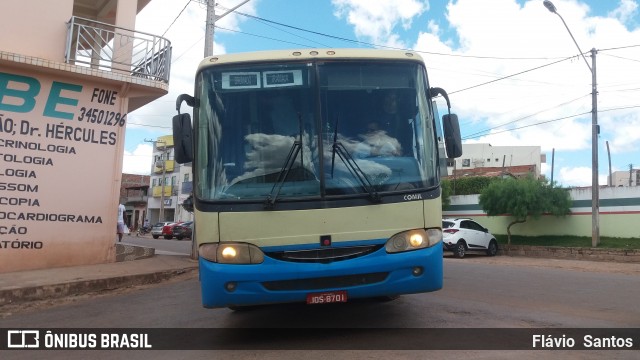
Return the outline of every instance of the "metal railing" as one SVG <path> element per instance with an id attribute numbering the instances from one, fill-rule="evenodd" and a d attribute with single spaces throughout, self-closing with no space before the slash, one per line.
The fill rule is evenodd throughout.
<path id="1" fill-rule="evenodd" d="M 171 59 L 171 44 L 168 40 L 160 36 L 123 28 L 96 21 L 73 16 L 68 23 L 67 39 L 65 53 L 65 62 L 71 64 L 85 66 L 106 71 L 120 71 L 135 76 L 168 83 L 169 79 Z"/>

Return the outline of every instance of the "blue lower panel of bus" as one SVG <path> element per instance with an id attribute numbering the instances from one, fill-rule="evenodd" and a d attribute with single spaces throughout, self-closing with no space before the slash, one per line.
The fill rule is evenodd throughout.
<path id="1" fill-rule="evenodd" d="M 377 251 L 361 257 L 329 263 L 306 263 L 277 260 L 266 256 L 263 264 L 253 265 L 236 265 L 213 263 L 201 257 L 199 261 L 203 306 L 208 308 L 294 302 L 305 302 L 309 293 L 346 290 L 348 299 L 387 296 L 434 291 L 442 288 L 443 280 L 443 257 L 442 243 L 433 247 L 409 252 L 388 254 L 383 247 Z M 224 286 L 230 282 L 234 282 L 233 291 L 228 291 Z M 417 267 L 422 270 L 417 276 L 414 271 Z"/>

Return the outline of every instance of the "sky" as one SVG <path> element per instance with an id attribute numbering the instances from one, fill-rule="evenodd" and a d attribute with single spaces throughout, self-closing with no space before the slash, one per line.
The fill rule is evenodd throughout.
<path id="1" fill-rule="evenodd" d="M 592 173 L 592 71 L 595 67 L 597 94 L 597 120 L 600 131 L 597 142 L 599 185 L 607 184 L 611 156 L 611 171 L 628 171 L 630 165 L 640 169 L 640 0 L 553 0 L 558 14 L 551 13 L 539 0 L 250 0 L 235 11 L 216 20 L 213 54 L 233 53 L 275 49 L 340 48 L 396 48 L 417 50 L 425 61 L 431 86 L 444 88 L 450 95 L 452 110 L 459 117 L 463 143 L 488 143 L 494 146 L 540 146 L 547 159 L 541 170 L 549 180 L 552 176 L 552 152 L 553 156 L 553 180 L 564 187 L 590 186 Z M 153 0 L 137 15 L 136 30 L 164 36 L 172 42 L 172 58 L 169 94 L 129 114 L 126 133 L 123 173 L 150 174 L 152 143 L 144 141 L 171 134 L 171 118 L 176 114 L 175 99 L 181 93 L 193 94 L 193 83 L 197 65 L 203 57 L 206 14 L 205 0 Z M 216 14 L 221 15 L 244 0 L 217 0 Z M 441 114 L 445 113 L 446 105 L 443 100 L 437 103 Z M 595 66 L 591 54 L 591 49 L 596 49 Z"/>

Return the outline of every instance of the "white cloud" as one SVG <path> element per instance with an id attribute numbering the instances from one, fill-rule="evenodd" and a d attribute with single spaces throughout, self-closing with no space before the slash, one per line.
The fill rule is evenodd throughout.
<path id="1" fill-rule="evenodd" d="M 558 179 L 554 178 L 554 181 L 562 186 L 567 187 L 582 187 L 591 186 L 592 178 L 592 172 L 590 167 L 561 167 L 559 171 L 557 178 Z M 607 174 L 598 174 L 598 181 L 599 185 L 607 185 Z"/>
<path id="2" fill-rule="evenodd" d="M 559 168 L 559 172 L 557 182 L 565 186 L 587 186 L 591 184 L 591 176 L 592 178 L 591 168 L 584 167 L 580 167 L 572 168 L 565 167 L 560 169 Z"/>
<path id="3" fill-rule="evenodd" d="M 413 18 L 421 14 L 429 9 L 429 5 L 427 1 L 423 0 L 390 0 L 382 1 L 360 0 L 332 0 L 332 3 L 336 9 L 334 14 L 340 18 L 345 18 L 351 26 L 353 24 L 357 38 L 365 38 L 373 43 L 397 47 L 405 47 L 398 34 L 394 33 L 394 29 L 399 26 L 406 30 L 411 27 Z"/>
<path id="4" fill-rule="evenodd" d="M 132 174 L 149 175 L 151 168 L 151 163 L 153 156 L 153 146 L 149 144 L 143 144 L 139 144 L 133 152 L 129 152 L 125 150 L 123 160 L 124 158 L 123 164 L 122 173 Z"/>
<path id="5" fill-rule="evenodd" d="M 638 3 L 633 0 L 620 0 L 619 6 L 608 15 L 616 18 L 623 23 L 627 23 L 635 17 L 633 16 L 637 16 L 638 11 Z"/>

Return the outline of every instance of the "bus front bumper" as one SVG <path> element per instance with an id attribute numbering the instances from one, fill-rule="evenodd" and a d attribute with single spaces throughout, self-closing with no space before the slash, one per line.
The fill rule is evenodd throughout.
<path id="1" fill-rule="evenodd" d="M 329 263 L 308 263 L 281 261 L 266 256 L 262 264 L 246 265 L 218 264 L 200 257 L 199 265 L 203 307 L 210 308 L 297 302 L 305 302 L 309 294 L 337 291 L 346 291 L 348 299 L 388 296 L 434 291 L 442 288 L 443 280 L 443 255 L 442 242 L 432 247 L 408 252 L 388 254 L 384 248 L 362 257 Z"/>

